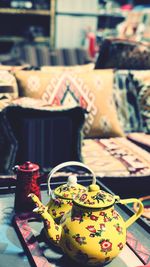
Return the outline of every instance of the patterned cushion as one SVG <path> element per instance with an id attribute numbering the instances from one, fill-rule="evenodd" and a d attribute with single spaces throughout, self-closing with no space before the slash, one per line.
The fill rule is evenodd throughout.
<path id="1" fill-rule="evenodd" d="M 138 133 L 134 132 L 136 133 L 129 133 L 127 136 L 127 138 L 139 146 L 143 148 L 149 152 L 150 152 L 150 134 L 147 134 L 143 132 Z"/>
<path id="2" fill-rule="evenodd" d="M 0 164 L 0 172 L 8 173 L 12 171 L 11 168 L 13 164 L 21 164 L 27 160 L 38 163 L 42 170 L 47 172 L 53 167 L 61 162 L 74 160 L 77 161 L 81 161 L 81 146 L 82 128 L 84 120 L 84 110 L 80 107 L 69 108 L 61 107 L 56 108 L 45 107 L 37 109 L 38 108 L 24 108 L 20 106 L 9 106 L 1 112 L 2 123 L 0 125 L 3 131 L 1 131 L 0 144 L 0 151 L 3 156 L 3 160 Z"/>
<path id="3" fill-rule="evenodd" d="M 47 103 L 41 99 L 37 99 L 28 97 L 20 97 L 11 101 L 11 107 L 12 105 L 14 106 L 18 106 L 18 105 L 25 108 L 39 108 L 46 107 L 47 105 Z"/>
<path id="4" fill-rule="evenodd" d="M 83 162 L 91 168 L 94 172 L 106 186 L 112 190 L 116 194 L 123 198 L 129 197 L 133 197 L 143 195 L 149 195 L 149 188 L 150 166 L 150 153 L 138 146 L 133 143 L 126 138 L 122 137 L 117 137 L 113 138 L 108 138 L 92 139 L 88 139 L 84 140 L 84 144 L 82 147 L 82 152 Z"/>
<path id="5" fill-rule="evenodd" d="M 18 84 L 19 90 L 19 96 L 31 97 L 36 98 L 41 98 L 44 91 L 51 85 L 54 89 L 55 83 L 55 78 L 57 83 L 58 74 L 59 75 L 63 75 L 63 72 L 67 72 L 67 75 L 69 75 L 71 71 L 77 73 L 90 71 L 95 68 L 93 63 L 88 63 L 90 64 L 71 66 L 43 66 L 42 65 L 41 70 L 28 70 L 14 71 L 14 75 L 16 78 Z M 53 84 L 51 84 L 51 80 L 53 77 Z"/>
<path id="6" fill-rule="evenodd" d="M 10 99 L 10 100 L 18 97 L 18 88 L 16 80 L 13 74 L 9 73 L 9 72 L 4 70 L 0 70 L 0 99 Z"/>
<path id="7" fill-rule="evenodd" d="M 84 144 L 82 147 L 82 152 L 83 162 L 89 166 L 95 172 L 97 176 L 104 177 L 110 177 L 114 178 L 121 177 L 125 177 L 146 176 L 150 176 L 150 153 L 149 153 L 140 147 L 134 144 L 126 138 L 122 137 L 117 137 L 113 138 L 88 139 L 84 140 Z"/>
<path id="8" fill-rule="evenodd" d="M 16 78 L 18 82 L 20 93 L 20 95 L 25 96 L 31 97 L 40 98 L 47 102 L 51 105 L 77 105 L 81 106 L 87 110 L 86 120 L 84 126 L 84 133 L 86 137 L 102 136 L 122 136 L 123 132 L 121 128 L 118 120 L 116 111 L 115 106 L 113 100 L 112 90 L 113 86 L 113 70 L 95 70 L 83 72 L 70 71 L 66 70 L 66 71 L 49 72 L 49 73 L 37 71 L 24 71 L 16 72 Z"/>
<path id="9" fill-rule="evenodd" d="M 78 84 L 78 89 L 75 93 L 75 96 L 78 95 L 79 103 L 83 107 L 88 111 L 87 117 L 84 126 L 84 132 L 87 137 L 102 137 L 123 136 L 123 132 L 117 117 L 117 114 L 113 99 L 113 70 L 95 70 L 88 73 L 88 74 L 84 73 L 80 73 L 77 78 Z M 71 85 L 70 88 L 74 88 Z"/>
<path id="10" fill-rule="evenodd" d="M 45 90 L 49 85 L 51 81 L 52 76 L 54 75 L 54 77 L 55 77 L 54 73 L 50 75 L 44 72 L 42 72 L 39 70 L 20 70 L 22 71 L 18 71 L 14 72 L 14 75 L 17 81 L 19 93 L 20 98 L 21 97 L 29 97 L 38 99 L 42 97 L 42 95 Z"/>
<path id="11" fill-rule="evenodd" d="M 140 110 L 140 106 L 138 98 L 137 84 L 138 83 L 134 80 L 132 72 L 128 70 L 116 70 L 114 74 L 114 88 L 113 93 L 118 115 L 118 117 L 124 130 L 124 132 L 138 132 L 143 130 L 143 122 Z"/>
<path id="12" fill-rule="evenodd" d="M 143 123 L 143 128 L 144 132 L 149 133 L 150 133 L 150 70 L 135 70 L 137 71 L 132 71 L 132 72 L 134 83 L 136 83 L 136 87 L 137 95 L 139 103 L 140 111 L 142 117 Z"/>

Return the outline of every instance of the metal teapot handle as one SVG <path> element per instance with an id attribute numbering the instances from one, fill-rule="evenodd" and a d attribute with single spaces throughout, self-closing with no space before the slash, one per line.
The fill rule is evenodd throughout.
<path id="1" fill-rule="evenodd" d="M 143 206 L 142 202 L 138 199 L 134 198 L 129 198 L 131 199 L 120 199 L 118 202 L 118 203 L 123 204 L 133 203 L 137 203 L 138 207 L 138 208 L 137 212 L 133 215 L 125 222 L 126 228 L 127 228 L 132 224 L 140 217 L 143 212 L 144 207 Z"/>
<path id="2" fill-rule="evenodd" d="M 89 167 L 84 164 L 80 162 L 74 161 L 67 161 L 69 162 L 65 162 L 58 165 L 52 169 L 48 175 L 48 195 L 50 195 L 51 194 L 50 181 L 55 172 L 56 172 L 61 169 L 65 167 L 71 166 L 75 166 L 82 167 L 89 171 L 91 172 L 89 173 L 91 173 L 93 177 L 92 182 L 92 184 L 96 184 L 96 177 L 94 173 Z"/>

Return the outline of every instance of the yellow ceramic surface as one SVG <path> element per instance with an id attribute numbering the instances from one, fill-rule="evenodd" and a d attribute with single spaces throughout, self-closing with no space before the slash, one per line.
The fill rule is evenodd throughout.
<path id="1" fill-rule="evenodd" d="M 121 217 L 114 209 L 114 206 L 106 210 L 95 209 L 97 210 L 82 209 L 74 205 L 71 215 L 68 215 L 65 221 L 61 224 L 62 226 L 61 246 L 64 252 L 77 261 L 84 263 L 88 265 L 106 264 L 114 258 L 120 253 L 124 246 L 126 242 L 126 228 L 125 223 Z"/>
<path id="2" fill-rule="evenodd" d="M 77 204 L 81 206 L 95 208 L 105 208 L 113 205 L 116 199 L 116 195 L 115 197 L 112 195 L 108 193 L 101 190 L 100 189 L 98 185 L 93 184 L 89 186 L 89 190 L 83 193 L 82 195 L 80 192 L 75 196 L 74 201 Z"/>
<path id="3" fill-rule="evenodd" d="M 66 184 L 61 185 L 57 187 L 53 192 L 50 187 L 50 182 L 53 175 L 59 170 L 65 167 L 72 166 L 76 166 L 81 167 L 85 169 L 92 174 L 93 178 L 93 183 L 96 180 L 95 175 L 91 169 L 82 163 L 80 162 L 73 161 L 69 161 L 69 162 L 62 163 L 58 165 L 54 168 L 52 170 L 49 174 L 48 177 L 48 192 L 50 196 L 50 200 L 47 204 L 47 209 L 51 216 L 58 222 L 59 222 L 62 216 L 69 211 L 72 207 L 72 200 L 76 194 L 80 193 L 84 193 L 87 189 L 83 186 L 77 183 L 77 179 L 76 175 L 70 175 Z"/>
<path id="4" fill-rule="evenodd" d="M 137 199 L 128 199 L 122 200 L 117 196 L 113 196 L 102 190 L 94 183 L 89 186 L 85 192 L 80 192 L 74 197 L 72 202 L 73 204 L 71 209 L 61 218 L 59 226 L 55 221 L 45 207 L 38 200 L 38 207 L 34 211 L 40 214 L 44 221 L 45 230 L 49 239 L 54 243 L 60 246 L 64 252 L 68 254 L 71 258 L 80 263 L 84 263 L 86 265 L 95 265 L 106 264 L 115 258 L 122 250 L 126 242 L 126 230 L 133 222 L 139 218 L 143 211 L 143 204 Z M 126 203 L 137 202 L 139 208 L 137 212 L 126 221 L 123 220 L 123 219 L 115 209 L 115 203 L 128 204 Z M 37 199 L 37 197 L 31 193 L 31 197 L 35 203 Z"/>
<path id="5" fill-rule="evenodd" d="M 54 197 L 51 198 L 47 205 L 48 209 L 49 214 L 50 213 L 52 217 L 58 221 L 59 221 L 62 216 L 71 209 L 73 204 L 72 201 L 73 197 L 80 192 L 81 193 L 82 193 L 86 192 L 86 188 L 83 186 L 78 184 L 72 185 L 64 184 L 64 185 L 57 187 L 54 191 Z"/>

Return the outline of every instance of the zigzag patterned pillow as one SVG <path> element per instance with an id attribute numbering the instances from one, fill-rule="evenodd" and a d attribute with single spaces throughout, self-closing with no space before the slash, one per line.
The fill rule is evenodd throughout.
<path id="1" fill-rule="evenodd" d="M 114 104 L 113 97 L 113 77 L 114 73 L 112 69 L 102 70 L 81 71 L 83 72 L 69 70 L 63 71 L 52 71 L 47 73 L 38 71 L 24 71 L 16 72 L 16 78 L 18 82 L 20 93 L 23 96 L 25 96 L 42 99 L 50 105 L 75 105 L 80 106 L 85 109 L 87 112 L 83 130 L 86 137 L 102 137 L 119 136 L 123 136 L 124 134 L 117 116 L 116 108 Z"/>

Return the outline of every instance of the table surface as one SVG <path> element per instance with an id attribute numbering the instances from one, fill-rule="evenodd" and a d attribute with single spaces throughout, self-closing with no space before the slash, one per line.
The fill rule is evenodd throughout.
<path id="1" fill-rule="evenodd" d="M 15 215 L 14 210 L 14 201 L 15 193 L 14 192 L 10 193 L 6 193 L 0 194 L 0 248 L 0 267 L 9 267 L 15 263 L 14 267 L 27 267 L 32 266 L 30 259 L 26 252 L 25 246 L 21 243 L 12 221 Z M 150 260 L 150 240 L 149 227 L 145 226 L 143 221 L 138 220 L 129 228 L 128 237 L 128 242 L 127 244 L 119 256 L 109 264 L 106 266 L 111 267 L 115 266 L 124 267 L 132 267 L 141 266 L 147 264 Z M 53 264 L 44 265 L 43 266 L 57 266 L 66 267 L 69 265 L 65 265 L 65 262 L 57 261 L 57 265 L 52 259 L 49 259 L 49 254 L 44 253 L 50 253 L 50 249 L 45 248 L 44 247 L 45 251 L 43 253 L 50 263 L 52 260 Z M 38 223 L 33 225 L 30 223 L 29 225 L 34 236 L 37 236 L 39 229 L 44 226 Z M 122 216 L 126 220 L 129 216 L 131 211 L 130 209 L 128 213 L 128 207 L 125 207 L 125 210 L 117 206 L 117 209 Z M 46 190 L 42 189 L 41 191 L 43 203 L 46 204 L 49 198 Z M 51 258 L 57 258 L 55 252 Z M 128 255 L 125 261 L 124 259 L 125 255 Z M 40 267 L 43 265 L 41 265 L 34 265 Z M 39 248 L 41 245 L 39 243 Z M 37 227 L 41 227 L 37 229 Z"/>

